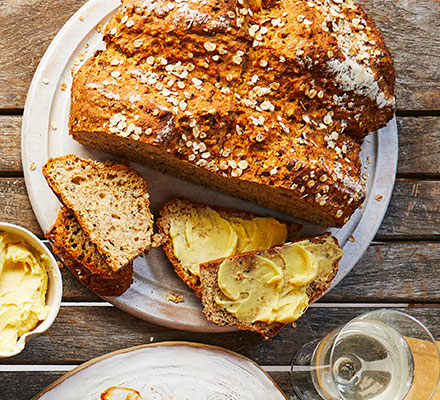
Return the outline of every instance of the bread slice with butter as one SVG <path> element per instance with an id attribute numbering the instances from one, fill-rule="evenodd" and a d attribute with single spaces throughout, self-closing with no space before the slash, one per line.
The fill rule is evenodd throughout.
<path id="1" fill-rule="evenodd" d="M 97 294 L 104 296 L 118 296 L 125 292 L 130 286 L 132 282 L 133 267 L 131 262 L 121 269 L 115 272 L 110 268 L 96 248 L 82 229 L 72 212 L 64 207 L 60 211 L 55 223 L 45 235 L 48 240 L 52 243 L 54 252 L 62 259 L 69 269 L 82 284 Z"/>
<path id="2" fill-rule="evenodd" d="M 328 289 L 338 270 L 338 263 L 343 254 L 336 238 L 327 233 L 318 237 L 299 240 L 266 250 L 241 254 L 205 263 L 200 265 L 200 276 L 201 298 L 204 308 L 203 312 L 209 320 L 219 325 L 236 325 L 238 328 L 257 332 L 267 339 L 276 335 L 286 323 L 294 322 L 304 313 L 307 307 Z"/>
<path id="3" fill-rule="evenodd" d="M 166 203 L 160 213 L 161 217 L 156 222 L 162 241 L 163 250 L 170 261 L 179 277 L 200 297 L 201 293 L 199 274 L 199 264 L 205 262 L 241 253 L 257 250 L 263 250 L 298 238 L 302 226 L 293 222 L 279 221 L 270 217 L 264 217 L 248 212 L 206 205 L 184 198 L 178 198 Z"/>

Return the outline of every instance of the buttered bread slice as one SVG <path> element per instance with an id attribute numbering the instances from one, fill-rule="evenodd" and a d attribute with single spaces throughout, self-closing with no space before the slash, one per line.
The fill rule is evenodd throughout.
<path id="1" fill-rule="evenodd" d="M 153 218 L 149 209 L 149 198 L 145 180 L 137 171 L 122 164 L 103 163 L 82 159 L 72 154 L 49 160 L 43 167 L 43 173 L 49 185 L 64 205 L 73 212 L 77 221 L 112 270 L 117 271 L 128 265 L 131 261 L 149 248 L 151 241 Z"/>
<path id="2" fill-rule="evenodd" d="M 156 222 L 163 239 L 163 249 L 179 277 L 200 297 L 200 263 L 206 262 L 245 252 L 267 249 L 298 237 L 301 227 L 298 223 L 282 222 L 270 217 L 263 217 L 247 212 L 206 205 L 182 198 L 178 198 L 165 204 L 160 213 L 161 217 Z"/>
<path id="3" fill-rule="evenodd" d="M 219 325 L 236 325 L 238 328 L 257 332 L 267 339 L 277 334 L 284 325 L 295 321 L 303 314 L 308 306 L 330 287 L 331 282 L 336 275 L 339 261 L 343 254 L 336 238 L 329 234 L 325 234 L 319 237 L 301 240 L 266 250 L 237 255 L 206 263 L 200 265 L 200 276 L 201 298 L 204 308 L 204 313 L 209 320 Z"/>

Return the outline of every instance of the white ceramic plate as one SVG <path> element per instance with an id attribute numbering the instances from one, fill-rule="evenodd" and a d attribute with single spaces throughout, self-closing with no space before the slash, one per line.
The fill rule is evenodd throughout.
<path id="1" fill-rule="evenodd" d="M 46 231 L 55 221 L 60 204 L 47 185 L 41 172 L 41 167 L 49 158 L 71 153 L 87 158 L 104 160 L 115 157 L 75 142 L 68 134 L 68 119 L 70 103 L 71 66 L 78 67 L 99 48 L 104 48 L 101 34 L 97 32 L 96 27 L 104 24 L 114 13 L 120 4 L 119 0 L 90 0 L 68 21 L 55 38 L 42 59 L 33 79 L 26 102 L 22 130 L 22 159 L 26 184 L 31 203 L 42 230 Z M 206 332 L 217 332 L 234 329 L 218 327 L 208 322 L 201 313 L 201 305 L 195 296 L 176 275 L 160 249 L 151 249 L 148 257 L 136 259 L 134 265 L 134 282 L 130 289 L 118 298 L 105 298 L 122 310 L 148 321 L 172 328 Z M 379 227 L 390 199 L 394 183 L 397 161 L 397 129 L 395 118 L 382 130 L 369 136 L 365 141 L 361 155 L 368 172 L 368 195 L 362 210 L 358 210 L 342 229 L 332 229 L 344 250 L 345 254 L 340 263 L 339 272 L 332 285 L 336 285 L 353 267 L 368 247 Z M 157 215 L 164 202 L 178 196 L 184 196 L 198 201 L 256 212 L 292 220 L 292 218 L 253 204 L 170 176 L 140 165 L 133 164 L 145 177 L 151 197 L 152 212 Z M 322 227 L 305 224 L 303 235 L 324 232 Z M 165 299 L 170 292 L 184 297 L 184 303 L 174 304 Z M 67 84 L 67 90 L 61 90 L 62 83 Z M 377 195 L 382 196 L 380 201 L 375 200 Z M 351 236 L 355 238 L 354 242 L 347 240 Z"/>
<path id="2" fill-rule="evenodd" d="M 286 400 L 283 393 L 258 365 L 245 357 L 218 347 L 182 342 L 168 342 L 125 349 L 92 360 L 80 366 L 55 382 L 33 400 L 96 400 L 100 398 L 100 394 L 109 387 L 120 386 L 137 390 L 145 399 L 168 400 Z"/>

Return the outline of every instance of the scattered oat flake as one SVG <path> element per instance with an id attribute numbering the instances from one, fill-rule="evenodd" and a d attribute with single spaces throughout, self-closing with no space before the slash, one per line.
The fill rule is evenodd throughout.
<path id="1" fill-rule="evenodd" d="M 207 51 L 215 51 L 216 47 L 216 44 L 211 42 L 206 42 L 205 41 L 204 46 Z"/>
<path id="2" fill-rule="evenodd" d="M 142 39 L 136 39 L 133 44 L 134 44 L 134 47 L 137 48 L 141 47 L 143 44 L 143 43 Z"/>
<path id="3" fill-rule="evenodd" d="M 183 296 L 179 295 L 175 295 L 174 293 L 169 293 L 168 295 L 167 293 L 166 300 L 169 301 L 176 303 L 179 303 L 184 301 Z"/>
<path id="4" fill-rule="evenodd" d="M 236 55 L 234 55 L 232 59 L 233 62 L 238 65 L 241 64 L 242 60 L 242 58 L 240 56 Z"/>
<path id="5" fill-rule="evenodd" d="M 29 169 L 32 171 L 34 171 L 36 169 L 36 165 L 33 161 L 32 163 L 31 161 Z"/>
<path id="6" fill-rule="evenodd" d="M 353 237 L 352 235 L 348 237 L 348 240 L 351 242 L 355 242 L 355 240 L 354 235 Z"/>
<path id="7" fill-rule="evenodd" d="M 383 198 L 383 196 L 379 194 L 379 195 L 376 196 L 376 200 L 379 201 L 381 201 Z"/>

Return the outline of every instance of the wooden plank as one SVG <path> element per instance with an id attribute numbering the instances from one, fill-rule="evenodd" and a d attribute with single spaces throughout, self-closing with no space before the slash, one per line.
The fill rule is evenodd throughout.
<path id="1" fill-rule="evenodd" d="M 397 118 L 399 139 L 398 176 L 415 176 L 440 175 L 440 118 L 427 117 L 425 118 L 421 117 L 419 118 Z"/>
<path id="2" fill-rule="evenodd" d="M 220 346 L 245 355 L 261 365 L 289 365 L 293 354 L 304 344 L 311 340 L 322 337 L 333 329 L 347 322 L 356 316 L 374 308 L 349 307 L 311 308 L 297 322 L 297 327 L 287 326 L 273 339 L 265 340 L 253 333 L 244 331 L 218 334 L 194 333 L 163 328 L 140 320 L 111 307 L 62 307 L 54 325 L 44 334 L 32 339 L 22 353 L 12 358 L 0 360 L 0 365 L 23 364 L 65 364 L 76 365 L 98 356 L 124 348 L 155 342 L 170 341 L 189 341 Z M 440 305 L 415 308 L 400 309 L 425 322 L 435 337 L 440 337 Z"/>
<path id="3" fill-rule="evenodd" d="M 385 0 L 356 0 L 374 21 L 382 33 L 393 57 L 396 71 L 396 82 L 397 104 L 398 108 L 408 110 L 420 110 L 424 109 L 433 110 L 440 110 L 440 90 L 439 86 L 440 76 L 440 26 L 438 22 L 439 12 L 438 0 L 407 0 L 403 1 Z"/>
<path id="4" fill-rule="evenodd" d="M 440 239 L 440 204 L 439 200 L 440 188 L 440 181 L 422 181 L 421 180 L 397 180 L 389 207 L 386 214 L 383 222 L 376 237 L 377 240 L 388 240 L 392 239 L 407 240 L 421 240 Z"/>
<path id="5" fill-rule="evenodd" d="M 429 181 L 397 179 L 390 205 L 376 239 L 380 241 L 385 240 L 440 240 L 440 205 L 439 201 L 440 189 L 440 181 Z M 15 223 L 26 227 L 42 238 L 42 233 L 34 215 L 27 195 L 23 178 L 0 178 L 0 220 Z"/>
<path id="6" fill-rule="evenodd" d="M 65 372 L 51 371 L 40 371 L 36 372 L 0 372 L 0 392 L 2 395 L 2 399 L 24 400 L 28 400 L 32 398 L 53 382 L 62 376 Z"/>
<path id="7" fill-rule="evenodd" d="M 12 178 L 0 178 L 0 221 L 12 223 L 20 225 L 28 229 L 40 237 L 44 236 L 43 235 L 32 209 L 25 186 L 23 178 Z"/>
<path id="8" fill-rule="evenodd" d="M 0 3 L 0 45 L 2 62 L 0 64 L 0 108 L 6 109 L 23 108 L 30 83 L 33 75 L 46 49 L 55 35 L 75 11 L 84 4 L 87 0 L 55 0 L 50 2 L 43 0 L 15 0 Z"/>
<path id="9" fill-rule="evenodd" d="M 1 154 L 0 159 L 0 174 L 13 172 L 22 171 L 21 158 L 20 136 L 22 116 L 0 116 L 0 150 Z"/>
<path id="10" fill-rule="evenodd" d="M 440 117 L 421 117 L 417 118 L 407 117 L 400 117 L 397 119 L 399 134 L 399 155 L 398 172 L 399 176 L 431 176 L 440 174 Z M 19 173 L 22 169 L 21 165 L 20 144 L 21 116 L 0 116 L 0 147 L 1 151 L 0 164 L 0 172 L 5 171 Z"/>
<path id="11" fill-rule="evenodd" d="M 405 1 L 383 0 L 361 0 L 360 2 L 371 16 L 383 34 L 395 60 L 397 75 L 397 90 L 398 108 L 408 110 L 427 110 L 440 109 L 440 90 L 438 84 L 440 80 L 440 27 L 438 23 L 438 0 L 409 0 Z M 31 2 L 23 0 L 0 2 L 0 47 L 2 51 L 2 62 L 0 66 L 0 109 L 23 108 L 28 88 L 35 70 L 45 50 L 56 33 L 75 11 L 83 4 L 86 0 L 59 0 L 48 2 L 44 0 L 35 0 Z"/>
<path id="12" fill-rule="evenodd" d="M 386 302 L 390 303 L 407 302 L 411 303 L 424 302 L 440 302 L 440 275 L 437 268 L 440 263 L 440 243 L 376 243 L 371 245 L 359 262 L 341 282 L 320 301 L 323 302 Z"/>

